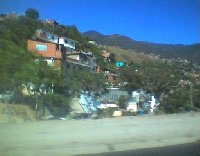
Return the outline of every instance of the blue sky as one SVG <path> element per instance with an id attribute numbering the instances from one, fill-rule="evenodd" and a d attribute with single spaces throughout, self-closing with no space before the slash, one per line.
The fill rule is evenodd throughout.
<path id="1" fill-rule="evenodd" d="M 182 44 L 187 44 L 200 43 L 200 0 L 0 0 L 0 13 L 6 13 L 11 12 L 20 13 L 24 13 L 26 9 L 31 7 L 36 9 L 39 11 L 41 19 L 55 19 L 60 23 L 66 25 L 76 25 L 82 33 L 83 32 L 89 30 L 96 30 L 104 34 L 120 34 L 125 35 L 135 40 L 159 43 Z"/>

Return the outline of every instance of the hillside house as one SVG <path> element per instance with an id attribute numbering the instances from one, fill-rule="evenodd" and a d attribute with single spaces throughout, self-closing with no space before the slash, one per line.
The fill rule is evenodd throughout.
<path id="1" fill-rule="evenodd" d="M 87 42 L 91 44 L 92 44 L 96 46 L 98 46 L 97 42 L 92 40 Z"/>
<path id="2" fill-rule="evenodd" d="M 59 23 L 57 21 L 49 19 L 45 19 L 47 20 L 41 21 L 45 24 L 47 24 L 53 27 L 54 28 L 56 28 L 54 27 L 59 25 Z"/>
<path id="3" fill-rule="evenodd" d="M 65 69 L 71 71 L 68 69 L 75 70 L 86 70 L 92 72 L 96 72 L 97 68 L 96 62 L 96 58 L 92 55 L 92 52 L 80 52 L 76 51 L 76 46 L 77 42 L 71 39 L 64 37 L 59 37 L 49 32 L 45 31 L 41 29 L 37 29 L 33 37 L 31 37 L 33 38 L 28 40 L 27 49 L 43 57 L 45 61 L 46 61 L 48 65 L 52 66 L 57 65 L 55 66 L 61 65 L 61 61 L 62 59 L 64 64 Z"/>
<path id="4" fill-rule="evenodd" d="M 110 57 L 110 52 L 106 51 L 108 50 L 104 50 L 102 51 L 102 55 L 103 57 L 105 62 L 110 62 L 110 59 L 109 61 Z"/>
<path id="5" fill-rule="evenodd" d="M 103 103 L 110 103 L 110 102 L 114 103 L 118 103 L 119 98 L 122 96 L 123 96 L 127 99 L 129 96 L 129 95 L 127 91 L 120 90 L 119 88 L 108 88 L 108 93 L 103 95 L 99 98 L 99 102 L 100 101 Z"/>
<path id="6" fill-rule="evenodd" d="M 59 44 L 65 45 L 63 46 L 67 48 L 67 52 L 72 52 L 76 50 L 76 45 L 78 42 L 68 38 L 64 37 L 59 37 Z"/>
<path id="7" fill-rule="evenodd" d="M 66 54 L 66 58 L 65 65 L 67 70 L 86 70 L 92 72 L 96 72 L 97 68 L 96 62 L 96 58 L 93 56 L 91 52 L 78 52 L 74 53 L 68 53 Z"/>
<path id="8" fill-rule="evenodd" d="M 109 82 L 110 86 L 114 87 L 115 86 L 119 86 L 119 75 L 114 73 L 110 73 L 109 71 L 105 71 L 104 73 L 105 79 L 106 77 L 108 84 Z"/>
<path id="9" fill-rule="evenodd" d="M 60 68 L 61 62 L 62 57 L 63 59 L 63 52 L 64 54 L 63 50 L 64 52 L 62 45 L 57 44 L 49 42 L 38 41 L 34 40 L 28 40 L 27 47 L 28 50 L 33 52 L 40 56 L 41 56 L 45 59 L 43 60 L 46 61 L 48 65 L 53 66 Z"/>
<path id="10" fill-rule="evenodd" d="M 41 29 L 37 29 L 34 36 L 32 38 L 35 40 L 39 40 L 43 41 L 50 42 L 58 44 L 59 42 L 59 40 L 57 39 L 59 39 L 57 35 L 51 33 Z"/>

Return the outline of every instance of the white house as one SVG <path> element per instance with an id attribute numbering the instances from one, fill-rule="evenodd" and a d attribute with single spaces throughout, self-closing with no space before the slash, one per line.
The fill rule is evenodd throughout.
<path id="1" fill-rule="evenodd" d="M 88 41 L 88 43 L 98 46 L 97 42 L 96 42 L 92 40 L 90 41 Z"/>
<path id="2" fill-rule="evenodd" d="M 127 110 L 133 112 L 137 112 L 138 111 L 138 107 L 139 101 L 140 93 L 136 91 L 133 91 L 132 94 L 132 96 L 129 102 L 128 101 Z"/>
<path id="3" fill-rule="evenodd" d="M 41 29 L 37 29 L 35 33 L 36 37 L 42 40 L 54 43 L 56 43 L 57 45 L 58 41 L 58 36 L 56 35 Z"/>
<path id="4" fill-rule="evenodd" d="M 156 100 L 154 96 L 151 96 L 151 101 L 149 101 L 150 105 L 150 111 L 152 114 L 156 106 Z"/>
<path id="5" fill-rule="evenodd" d="M 136 103 L 132 101 L 130 101 L 129 103 L 128 101 L 127 111 L 136 112 L 138 111 L 138 108 L 137 103 Z"/>
<path id="6" fill-rule="evenodd" d="M 71 51 L 75 50 L 76 45 L 78 42 L 68 38 L 64 37 L 59 37 L 59 44 L 65 45 L 63 46 L 67 48 L 67 50 Z"/>

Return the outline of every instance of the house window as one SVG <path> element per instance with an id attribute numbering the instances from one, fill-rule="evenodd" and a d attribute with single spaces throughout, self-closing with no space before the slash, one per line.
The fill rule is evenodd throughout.
<path id="1" fill-rule="evenodd" d="M 77 68 L 75 67 L 77 66 L 73 65 L 73 69 Z"/>
<path id="2" fill-rule="evenodd" d="M 47 35 L 46 32 L 42 32 L 41 35 L 42 38 L 47 39 Z"/>
<path id="3" fill-rule="evenodd" d="M 66 43 L 68 43 L 68 40 L 66 39 L 63 41 Z"/>
<path id="4" fill-rule="evenodd" d="M 36 44 L 36 50 L 41 51 L 47 51 L 47 45 Z"/>

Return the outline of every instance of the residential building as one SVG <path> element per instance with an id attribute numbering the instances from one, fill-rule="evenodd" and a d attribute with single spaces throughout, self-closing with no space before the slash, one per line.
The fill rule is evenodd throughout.
<path id="1" fill-rule="evenodd" d="M 122 96 L 124 96 L 126 100 L 129 96 L 129 95 L 127 91 L 120 90 L 119 88 L 108 88 L 108 93 L 103 95 L 99 98 L 99 102 L 100 101 L 103 103 L 107 102 L 111 103 L 110 102 L 114 103 L 118 103 L 119 98 Z"/>
<path id="2" fill-rule="evenodd" d="M 102 55 L 104 58 L 105 63 L 106 62 L 110 62 L 109 57 L 110 59 L 110 52 L 106 51 L 108 50 L 104 50 L 102 51 Z"/>
<path id="3" fill-rule="evenodd" d="M 58 22 L 54 20 L 47 19 L 41 22 L 44 22 L 42 23 L 48 24 L 54 28 L 56 28 L 54 27 L 59 25 L 59 23 Z"/>
<path id="4" fill-rule="evenodd" d="M 76 45 L 78 42 L 73 40 L 66 37 L 59 37 L 59 44 L 65 45 L 63 46 L 67 48 L 67 52 L 72 52 L 76 50 Z"/>
<path id="5" fill-rule="evenodd" d="M 37 29 L 34 36 L 30 39 L 28 40 L 28 44 L 27 46 L 28 50 L 32 51 L 43 57 L 47 64 L 51 66 L 58 65 L 58 63 L 60 67 L 61 63 L 61 60 L 63 60 L 63 67 L 65 67 L 66 71 L 71 71 L 68 69 L 74 70 L 78 70 L 76 69 L 83 70 L 87 70 L 91 72 L 96 72 L 97 68 L 96 62 L 96 58 L 92 55 L 92 52 L 80 52 L 76 51 L 76 46 L 77 42 L 71 39 L 64 37 L 59 37 L 56 35 L 41 29 Z"/>
<path id="6" fill-rule="evenodd" d="M 61 45 L 49 42 L 36 41 L 32 40 L 29 39 L 28 42 L 28 50 L 33 51 L 40 55 L 44 57 L 53 58 L 61 59 L 62 54 L 61 51 Z"/>
<path id="7" fill-rule="evenodd" d="M 119 75 L 114 73 L 110 73 L 109 71 L 105 71 L 104 74 L 105 78 L 106 76 L 107 81 L 112 87 L 115 86 L 119 86 Z"/>
<path id="8" fill-rule="evenodd" d="M 100 109 L 114 108 L 118 108 L 118 106 L 116 102 L 103 102 L 97 107 Z"/>
<path id="9" fill-rule="evenodd" d="M 37 29 L 34 36 L 33 35 L 33 39 L 35 39 L 43 41 L 50 42 L 58 44 L 59 42 L 59 40 L 57 39 L 59 39 L 57 35 L 51 33 L 41 29 Z"/>
<path id="10" fill-rule="evenodd" d="M 127 107 L 127 111 L 133 112 L 137 112 L 138 110 L 138 104 L 132 101 L 129 101 Z"/>
<path id="11" fill-rule="evenodd" d="M 140 92 L 136 91 L 133 91 L 132 93 L 132 97 L 130 98 L 127 106 L 127 110 L 133 112 L 137 112 L 140 107 L 139 108 L 140 96 Z"/>
<path id="12" fill-rule="evenodd" d="M 71 69 L 72 70 L 86 70 L 92 72 L 96 72 L 97 68 L 96 62 L 96 58 L 93 56 L 91 52 L 78 52 L 74 53 L 68 53 L 66 54 L 66 58 L 65 65 L 67 70 Z"/>
<path id="13" fill-rule="evenodd" d="M 91 44 L 92 44 L 96 46 L 98 46 L 97 42 L 92 40 L 87 42 Z"/>
<path id="14" fill-rule="evenodd" d="M 44 58 L 44 61 L 46 61 L 48 65 L 53 66 L 60 68 L 61 63 L 61 59 L 63 59 L 63 51 L 62 51 L 63 49 L 62 45 L 57 44 L 49 42 L 38 41 L 34 40 L 28 40 L 27 47 L 28 50 L 33 52 Z M 35 60 L 38 61 L 38 59 Z"/>

